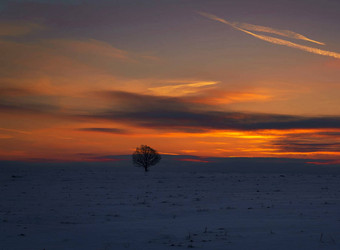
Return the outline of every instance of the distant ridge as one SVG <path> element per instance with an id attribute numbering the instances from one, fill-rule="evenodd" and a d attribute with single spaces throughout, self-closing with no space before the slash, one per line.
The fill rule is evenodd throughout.
<path id="1" fill-rule="evenodd" d="M 151 171 L 182 172 L 212 172 L 235 173 L 289 173 L 312 174 L 340 174 L 340 164 L 325 160 L 307 159 L 275 158 L 230 158 L 208 157 L 201 157 L 189 155 L 163 155 L 163 161 Z M 28 162 L 10 161 L 0 161 L 0 172 L 6 167 L 18 168 L 37 167 L 106 167 L 113 168 L 117 171 L 137 171 L 132 164 L 130 155 L 107 155 L 105 156 L 97 157 L 88 161 L 64 162 L 56 161 L 52 159 L 49 161 L 46 159 L 41 160 L 37 159 Z"/>

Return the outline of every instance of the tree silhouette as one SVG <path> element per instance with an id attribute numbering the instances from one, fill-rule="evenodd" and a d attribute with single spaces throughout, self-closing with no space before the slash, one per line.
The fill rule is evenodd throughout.
<path id="1" fill-rule="evenodd" d="M 139 148 L 138 146 L 132 156 L 132 160 L 135 165 L 139 167 L 143 167 L 145 171 L 146 172 L 147 172 L 149 167 L 154 165 L 158 163 L 161 159 L 161 157 L 159 153 L 157 151 L 150 147 L 146 145 L 141 145 Z"/>

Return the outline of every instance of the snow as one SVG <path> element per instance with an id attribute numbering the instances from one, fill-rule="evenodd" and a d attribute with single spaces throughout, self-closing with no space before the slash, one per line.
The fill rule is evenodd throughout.
<path id="1" fill-rule="evenodd" d="M 106 164 L 68 164 L 41 164 L 21 165 L 17 164 L 0 167 L 0 220 L 1 224 L 0 249 L 8 250 L 21 249 L 44 249 L 48 250 L 61 249 L 151 249 L 184 249 L 188 248 L 207 249 L 340 249 L 340 173 L 324 174 L 321 167 L 317 173 L 286 172 L 266 173 L 253 171 L 236 173 L 206 167 L 200 165 L 196 168 L 153 166 L 147 174 L 142 169 L 118 163 Z"/>

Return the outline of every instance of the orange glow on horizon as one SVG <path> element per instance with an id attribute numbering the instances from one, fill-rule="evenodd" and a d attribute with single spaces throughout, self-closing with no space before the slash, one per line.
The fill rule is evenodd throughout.
<path id="1" fill-rule="evenodd" d="M 76 130 L 77 127 L 72 126 L 59 126 L 46 129 L 24 131 L 20 130 L 2 128 L 1 130 L 4 135 L 0 138 L 0 143 L 2 146 L 0 153 L 0 159 L 7 160 L 38 158 L 47 158 L 69 160 L 85 160 L 93 161 L 93 159 L 82 156 L 88 154 L 100 156 L 107 155 L 119 155 L 130 154 L 134 149 L 134 147 L 144 143 L 152 146 L 162 154 L 173 155 L 181 155 L 188 154 L 203 157 L 281 157 L 323 159 L 335 159 L 340 156 L 340 152 L 336 151 L 322 151 L 318 150 L 307 152 L 288 151 L 276 145 L 276 141 L 285 139 L 288 136 L 300 135 L 307 136 L 311 138 L 318 138 L 324 133 L 333 133 L 340 132 L 338 129 L 302 129 L 280 130 L 236 131 L 229 130 L 223 131 L 216 130 L 200 133 L 172 132 L 172 133 L 129 127 L 124 129 L 133 129 L 133 133 L 119 134 L 121 133 L 82 131 Z M 18 140 L 31 141 L 35 147 L 26 147 L 18 148 L 14 141 Z M 105 124 L 87 124 L 93 127 L 104 127 Z M 106 123 L 105 127 L 110 128 Z"/>

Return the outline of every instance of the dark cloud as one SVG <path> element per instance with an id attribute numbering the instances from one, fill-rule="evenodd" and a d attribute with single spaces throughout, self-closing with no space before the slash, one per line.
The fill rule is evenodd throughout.
<path id="1" fill-rule="evenodd" d="M 47 114 L 57 114 L 60 108 L 56 105 L 51 104 L 47 103 L 32 102 L 26 101 L 21 101 L 1 100 L 0 98 L 0 112 L 21 113 L 26 113 Z"/>
<path id="2" fill-rule="evenodd" d="M 101 96 L 104 96 L 112 102 L 112 108 L 85 116 L 88 118 L 110 120 L 117 122 L 121 122 L 137 126 L 158 129 L 168 129 L 188 131 L 193 130 L 229 129 L 238 130 L 288 129 L 336 128 L 340 128 L 340 117 L 336 116 L 329 116 L 311 117 L 287 115 L 234 112 L 222 111 L 216 110 L 211 106 L 192 103 L 188 103 L 186 99 L 182 98 L 174 98 L 146 95 L 117 91 L 111 91 L 109 92 L 100 92 Z"/>
<path id="3" fill-rule="evenodd" d="M 279 143 L 275 143 L 274 145 L 279 146 L 279 147 L 281 151 L 290 152 L 338 152 L 340 149 L 340 143 L 312 143 L 288 140 L 283 140 Z"/>
<path id="4" fill-rule="evenodd" d="M 300 116 L 238 112 L 217 110 L 215 106 L 190 103 L 186 98 L 157 96 L 117 91 L 96 92 L 96 95 L 105 100 L 107 104 L 107 108 L 90 111 L 85 115 L 83 110 L 72 110 L 72 116 L 55 104 L 56 101 L 46 97 L 39 97 L 35 96 L 22 98 L 20 95 L 26 92 L 19 89 L 7 89 L 3 91 L 17 96 L 12 97 L 8 96 L 0 99 L 0 111 L 5 112 L 46 114 L 61 116 L 67 119 L 104 120 L 117 122 L 134 126 L 162 130 L 184 131 L 190 133 L 198 133 L 210 130 L 223 130 L 227 129 L 234 130 L 242 130 L 246 131 L 253 130 L 278 129 L 280 130 L 293 129 L 340 129 L 340 117 L 336 116 L 312 117 Z M 79 128 L 78 131 L 96 132 L 120 134 L 125 134 L 129 132 L 119 128 L 88 127 L 90 128 Z M 339 131 L 321 132 L 319 136 L 327 137 L 338 136 Z"/>
<path id="5" fill-rule="evenodd" d="M 102 97 L 106 98 L 115 105 L 119 104 L 120 107 L 126 110 L 135 110 L 142 111 L 146 109 L 155 111 L 160 110 L 173 110 L 178 111 L 191 108 L 184 102 L 185 100 L 180 98 L 163 96 L 158 96 L 134 93 L 122 91 L 98 91 L 96 94 Z"/>
<path id="6" fill-rule="evenodd" d="M 92 127 L 90 128 L 81 128 L 77 129 L 78 131 L 93 132 L 109 133 L 116 134 L 126 134 L 128 133 L 127 130 L 116 128 L 102 128 L 96 127 Z"/>
<path id="7" fill-rule="evenodd" d="M 329 136 L 334 137 L 332 136 L 339 137 L 340 137 L 340 132 L 320 132 L 317 134 L 324 136 Z"/>
<path id="8" fill-rule="evenodd" d="M 277 147 L 280 151 L 299 152 L 340 152 L 340 133 L 336 132 L 315 132 L 313 133 L 309 133 L 291 134 L 285 135 L 285 137 L 273 142 L 273 145 Z"/>
<path id="9" fill-rule="evenodd" d="M 56 115 L 59 113 L 60 107 L 58 104 L 58 101 L 56 97 L 41 94 L 33 89 L 20 87 L 13 87 L 5 86 L 0 88 L 0 112 L 23 113 L 46 114 L 52 114 Z"/>

